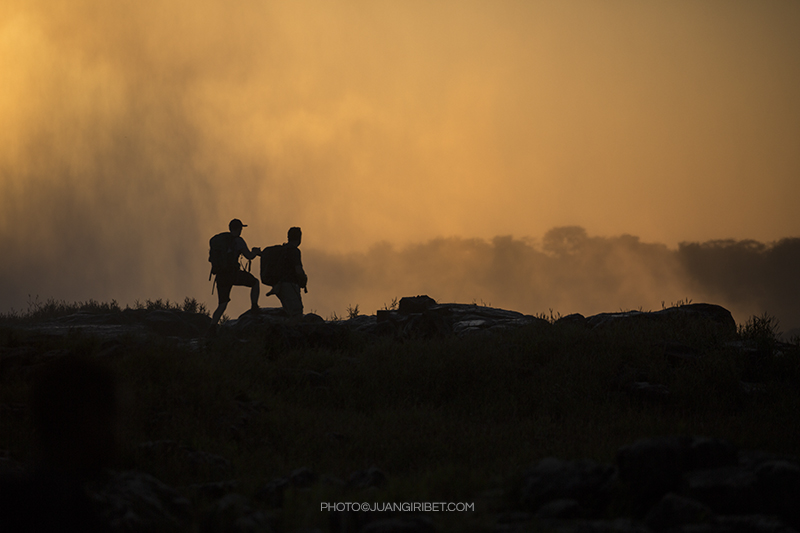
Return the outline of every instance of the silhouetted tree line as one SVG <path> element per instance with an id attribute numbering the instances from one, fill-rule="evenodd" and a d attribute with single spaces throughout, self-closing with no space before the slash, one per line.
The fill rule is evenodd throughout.
<path id="1" fill-rule="evenodd" d="M 734 305 L 750 305 L 790 322 L 795 326 L 800 325 L 800 311 L 798 304 L 800 300 L 800 238 L 786 238 L 771 244 L 766 244 L 752 240 L 720 240 L 703 243 L 681 243 L 677 252 L 678 257 L 690 280 L 697 287 L 702 288 L 713 298 L 724 299 Z"/>
<path id="2" fill-rule="evenodd" d="M 680 300 L 708 301 L 729 307 L 739 322 L 743 322 L 752 315 L 767 312 L 778 317 L 784 327 L 800 327 L 800 311 L 795 303 L 800 300 L 800 239 L 792 238 L 769 244 L 748 240 L 711 241 L 704 243 L 682 243 L 677 250 L 658 243 L 645 243 L 633 235 L 606 237 L 590 236 L 582 226 L 552 228 L 539 240 L 499 236 L 489 241 L 479 239 L 441 238 L 399 249 L 385 242 L 374 246 L 365 253 L 337 254 L 309 250 L 308 263 L 320 279 L 321 290 L 328 302 L 358 303 L 365 309 L 380 308 L 383 302 L 374 298 L 428 293 L 441 301 L 483 303 L 530 313 L 546 312 L 549 308 L 563 313 L 578 312 L 587 314 L 633 308 L 658 309 L 663 301 L 667 306 Z"/>

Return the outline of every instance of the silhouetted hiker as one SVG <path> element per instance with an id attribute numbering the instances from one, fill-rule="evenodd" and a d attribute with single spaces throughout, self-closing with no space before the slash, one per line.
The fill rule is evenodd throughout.
<path id="1" fill-rule="evenodd" d="M 277 282 L 266 295 L 276 294 L 281 302 L 283 308 L 291 318 L 303 317 L 303 304 L 300 289 L 302 288 L 307 294 L 307 276 L 303 268 L 299 247 L 302 237 L 302 233 L 300 227 L 293 227 L 288 230 L 288 242 L 282 245 L 283 249 L 278 266 Z"/>
<path id="2" fill-rule="evenodd" d="M 230 293 L 233 285 L 251 287 L 251 310 L 258 310 L 258 303 L 260 287 L 258 280 L 249 272 L 242 269 L 239 260 L 240 254 L 250 261 L 260 254 L 260 248 L 249 249 L 241 235 L 242 229 L 246 226 L 238 219 L 232 219 L 229 224 L 229 232 L 220 233 L 211 238 L 209 260 L 212 264 L 212 274 L 216 275 L 214 282 L 217 288 L 219 304 L 212 316 L 211 332 L 216 327 L 230 300 Z"/>
<path id="3" fill-rule="evenodd" d="M 85 482 L 101 480 L 106 468 L 112 466 L 116 450 L 115 425 L 117 410 L 115 381 L 109 370 L 90 359 L 71 355 L 62 357 L 40 370 L 35 377 L 31 390 L 31 409 L 37 443 L 37 464 L 28 474 L 0 476 L 0 531 L 97 532 L 111 530 L 86 491 Z"/>

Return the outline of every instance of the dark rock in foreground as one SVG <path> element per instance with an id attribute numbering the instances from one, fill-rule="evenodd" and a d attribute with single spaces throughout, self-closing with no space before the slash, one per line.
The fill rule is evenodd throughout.
<path id="1" fill-rule="evenodd" d="M 542 459 L 505 484 L 508 497 L 502 509 L 473 509 L 495 524 L 486 531 L 635 531 L 646 533 L 681 531 L 700 533 L 727 532 L 797 532 L 800 528 L 800 458 L 740 450 L 728 441 L 713 438 L 682 436 L 668 436 L 639 440 L 618 450 L 616 464 L 602 464 L 587 460 Z M 252 494 L 236 492 L 236 480 L 216 483 L 211 491 L 189 486 L 194 498 L 211 499 L 203 516 L 193 516 L 192 502 L 179 490 L 142 471 L 110 472 L 105 482 L 90 482 L 85 488 L 99 519 L 110 526 L 111 531 L 142 532 L 191 530 L 193 522 L 207 532 L 275 530 L 274 516 L 285 506 L 284 492 L 289 489 L 315 491 L 322 483 L 335 502 L 380 502 L 383 488 L 391 483 L 392 477 L 374 467 L 354 473 L 347 483 L 303 466 L 260 487 Z M 375 503 L 355 507 L 327 503 L 331 531 L 437 531 L 434 520 L 438 514 L 416 509 L 409 511 L 381 508 Z M 35 492 L 20 494 L 19 487 L 34 487 L 19 475 L 0 477 L 0 495 L 35 498 Z M 0 521 L 25 517 L 8 508 Z M 37 503 L 45 511 L 46 499 Z"/>
<path id="2" fill-rule="evenodd" d="M 563 461 L 553 458 L 544 459 L 524 472 L 515 489 L 518 510 L 528 514 L 528 521 L 543 520 L 548 530 L 618 530 L 620 524 L 604 519 L 615 505 L 617 509 L 627 509 L 632 520 L 622 529 L 648 531 L 794 531 L 800 528 L 800 467 L 797 458 L 737 450 L 733 444 L 725 440 L 687 436 L 643 439 L 618 450 L 616 465 L 599 465 L 589 461 Z"/>
<path id="3" fill-rule="evenodd" d="M 156 531 L 182 531 L 187 529 L 191 522 L 191 503 L 176 490 L 150 475 L 142 472 L 128 471 L 113 474 L 105 484 L 95 487 L 91 494 L 101 515 L 111 526 L 112 531 L 129 531 L 133 532 Z"/>
<path id="4" fill-rule="evenodd" d="M 520 496 L 520 504 L 524 510 L 552 517 L 560 517 L 566 515 L 588 517 L 601 516 L 611 501 L 613 488 L 617 480 L 617 473 L 614 467 L 598 464 L 588 460 L 578 461 L 564 461 L 554 458 L 548 458 L 541 461 L 525 473 Z"/>

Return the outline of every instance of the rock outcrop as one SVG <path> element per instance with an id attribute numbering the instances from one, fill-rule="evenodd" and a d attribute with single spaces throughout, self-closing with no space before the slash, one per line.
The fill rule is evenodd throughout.
<path id="1" fill-rule="evenodd" d="M 316 315 L 308 314 L 298 323 L 288 323 L 281 309 L 262 309 L 258 313 L 248 312 L 226 324 L 223 329 L 239 335 L 247 335 L 265 331 L 270 337 L 287 345 L 296 346 L 303 342 L 314 345 L 334 345 L 345 341 L 349 333 L 401 339 L 419 338 L 424 339 L 441 338 L 453 335 L 462 336 L 478 333 L 493 333 L 535 324 L 550 328 L 550 323 L 543 319 L 517 312 L 483 306 L 463 304 L 438 304 L 426 295 L 401 299 L 397 310 L 380 310 L 374 315 L 353 317 L 347 320 L 325 321 Z"/>
<path id="2" fill-rule="evenodd" d="M 347 332 L 400 339 L 420 338 L 424 339 L 497 333 L 523 327 L 571 326 L 600 332 L 617 328 L 631 329 L 647 326 L 661 326 L 665 336 L 661 341 L 665 352 L 674 357 L 692 357 L 694 349 L 669 339 L 669 332 L 685 331 L 700 335 L 715 343 L 734 340 L 736 336 L 736 324 L 730 312 L 721 306 L 710 304 L 691 304 L 650 312 L 603 313 L 587 317 L 577 314 L 562 317 L 553 324 L 543 318 L 507 310 L 472 304 L 438 303 L 428 296 L 403 297 L 396 309 L 378 310 L 375 315 L 353 317 L 347 320 L 325 321 L 317 315 L 308 314 L 299 323 L 288 324 L 282 309 L 262 309 L 257 313 L 247 312 L 237 319 L 228 322 L 223 329 L 239 335 L 248 335 L 265 331 L 274 339 L 293 346 L 299 346 L 301 337 L 311 345 L 330 345 L 346 341 Z"/>

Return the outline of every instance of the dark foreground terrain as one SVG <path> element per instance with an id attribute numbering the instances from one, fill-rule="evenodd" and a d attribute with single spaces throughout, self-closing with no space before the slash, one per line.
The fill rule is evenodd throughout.
<path id="1" fill-rule="evenodd" d="M 540 317 L 474 305 L 442 304 L 417 296 L 375 314 L 328 322 L 312 314 L 292 325 L 275 308 L 242 315 L 208 336 L 209 314 L 190 299 L 181 306 L 158 302 L 123 310 L 113 304 L 46 304 L 24 315 L 4 316 L 0 322 L 0 531 L 35 524 L 42 530 L 151 531 L 249 532 L 266 531 L 410 532 L 415 531 L 720 531 L 800 531 L 800 356 L 797 342 L 779 343 L 772 318 L 756 316 L 738 327 L 727 310 L 711 304 L 682 305 L 659 311 Z"/>

